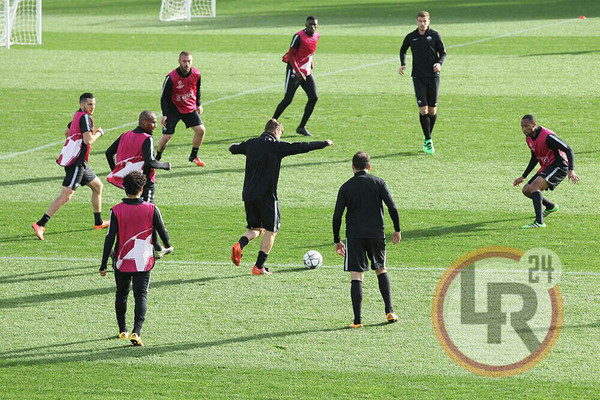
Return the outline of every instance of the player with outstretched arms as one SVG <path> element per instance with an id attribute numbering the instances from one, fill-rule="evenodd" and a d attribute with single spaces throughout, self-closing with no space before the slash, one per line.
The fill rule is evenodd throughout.
<path id="1" fill-rule="evenodd" d="M 236 266 L 240 265 L 243 248 L 252 240 L 264 234 L 256 262 L 251 272 L 255 275 L 267 275 L 271 273 L 264 265 L 273 245 L 275 237 L 280 227 L 280 214 L 277 190 L 279 176 L 282 159 L 291 155 L 305 153 L 333 145 L 332 140 L 308 142 L 299 142 L 291 143 L 279 141 L 284 131 L 283 125 L 273 118 L 267 122 L 264 133 L 258 137 L 236 144 L 231 145 L 229 149 L 232 154 L 242 154 L 246 156 L 245 173 L 242 197 L 244 202 L 246 214 L 247 230 L 240 240 L 233 245 L 231 259 Z"/>

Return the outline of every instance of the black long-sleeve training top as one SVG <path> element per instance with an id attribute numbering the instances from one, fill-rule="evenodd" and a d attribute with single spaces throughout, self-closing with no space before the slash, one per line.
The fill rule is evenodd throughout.
<path id="1" fill-rule="evenodd" d="M 117 241 L 116 247 L 118 248 L 118 244 L 117 234 L 119 229 L 117 217 L 111 212 L 110 223 L 105 240 L 100 270 L 105 270 L 107 267 L 107 262 L 116 239 Z M 160 212 L 160 210 L 155 205 L 153 219 L 153 227 L 156 231 L 161 239 L 165 247 L 171 247 L 170 239 Z M 123 203 L 134 205 L 141 205 L 144 201 L 140 198 L 133 199 L 125 198 L 122 199 Z"/>
<path id="2" fill-rule="evenodd" d="M 433 65 L 437 63 L 443 64 L 446 57 L 446 53 L 444 44 L 440 35 L 437 31 L 428 28 L 424 35 L 419 34 L 418 29 L 407 34 L 400 49 L 400 57 L 401 65 L 406 65 L 406 52 L 410 46 L 412 57 L 412 69 L 411 76 L 420 78 L 427 77 L 434 77 L 439 75 L 439 72 L 433 72 Z"/>
<path id="3" fill-rule="evenodd" d="M 286 156 L 308 152 L 314 150 L 325 148 L 327 145 L 327 141 L 301 142 L 297 142 L 291 143 L 278 140 L 271 132 L 264 132 L 261 136 L 236 144 L 230 146 L 229 151 L 233 154 L 245 154 L 246 158 L 244 183 L 242 196 L 244 201 L 254 201 L 265 198 L 266 196 L 273 195 L 277 200 L 277 188 L 281 164 L 281 160 Z"/>
<path id="4" fill-rule="evenodd" d="M 333 229 L 334 243 L 340 242 L 340 230 L 344 209 L 347 209 L 346 216 L 346 237 L 355 238 L 384 238 L 383 202 L 387 207 L 396 232 L 400 232 L 400 225 L 398 211 L 384 180 L 364 171 L 357 171 L 353 177 L 343 184 L 339 190 L 333 217 Z"/>

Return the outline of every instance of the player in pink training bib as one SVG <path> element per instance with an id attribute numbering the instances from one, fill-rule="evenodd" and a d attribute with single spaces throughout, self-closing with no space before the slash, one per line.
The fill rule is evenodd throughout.
<path id="1" fill-rule="evenodd" d="M 76 111 L 72 120 L 68 125 L 65 133 L 66 141 L 56 162 L 65 169 L 65 174 L 60 195 L 53 201 L 41 219 L 33 223 L 32 227 L 38 239 L 44 240 L 45 226 L 51 217 L 64 205 L 70 200 L 78 186 L 87 185 L 92 191 L 91 199 L 95 222 L 94 229 L 105 229 L 110 222 L 102 220 L 101 216 L 102 196 L 103 184 L 88 165 L 88 159 L 91 146 L 103 133 L 102 127 L 94 130 L 93 114 L 97 103 L 92 93 L 83 93 L 79 99 L 80 109 Z"/>
<path id="2" fill-rule="evenodd" d="M 105 239 L 103 252 L 99 271 L 101 276 L 106 276 L 108 258 L 112 258 L 116 285 L 115 308 L 119 331 L 118 338 L 129 339 L 134 346 L 142 346 L 141 333 L 147 308 L 147 295 L 150 282 L 151 271 L 155 263 L 155 259 L 173 251 L 168 233 L 166 229 L 159 209 L 153 204 L 145 202 L 141 199 L 143 188 L 146 183 L 146 178 L 140 171 L 132 171 L 123 178 L 122 183 L 127 197 L 111 209 L 110 226 Z M 135 302 L 134 324 L 131 335 L 127 332 L 126 323 L 127 298 L 132 283 Z M 156 230 L 165 247 L 161 254 L 155 254 L 153 250 L 154 238 L 152 232 Z"/>
<path id="3" fill-rule="evenodd" d="M 175 127 L 181 119 L 185 124 L 186 128 L 191 128 L 194 132 L 193 147 L 189 157 L 190 162 L 202 167 L 206 165 L 198 156 L 199 149 L 203 142 L 205 135 L 205 128 L 200 115 L 204 112 L 201 103 L 201 76 L 200 71 L 192 66 L 193 59 L 190 52 L 184 51 L 180 53 L 178 61 L 179 67 L 172 71 L 167 75 L 163 84 L 161 100 L 163 134 L 158 143 L 156 160 L 160 160 L 163 152 L 175 131 Z"/>
<path id="4" fill-rule="evenodd" d="M 528 114 L 521 119 L 521 128 L 526 137 L 526 141 L 531 151 L 530 161 L 524 173 L 514 181 L 512 185 L 517 186 L 524 181 L 538 162 L 541 167 L 522 189 L 523 194 L 532 199 L 536 217 L 535 221 L 530 224 L 522 226 L 522 228 L 545 228 L 544 217 L 558 211 L 559 206 L 543 196 L 541 192 L 548 189 L 553 190 L 566 176 L 575 184 L 580 180 L 574 170 L 574 154 L 572 149 L 553 132 L 537 124 L 534 115 Z M 542 211 L 542 206 L 546 207 Z"/>
<path id="5" fill-rule="evenodd" d="M 290 45 L 290 49 L 283 57 L 282 61 L 287 63 L 285 86 L 285 95 L 282 101 L 278 105 L 272 119 L 277 119 L 291 103 L 293 99 L 298 86 L 301 86 L 308 96 L 308 101 L 306 105 L 302 119 L 296 131 L 299 134 L 306 136 L 312 136 L 306 128 L 306 125 L 311 115 L 318 100 L 316 85 L 314 78 L 313 71 L 314 64 L 313 59 L 313 55 L 315 54 L 319 38 L 317 17 L 309 16 L 306 20 L 305 29 L 300 31 L 295 34 Z"/>

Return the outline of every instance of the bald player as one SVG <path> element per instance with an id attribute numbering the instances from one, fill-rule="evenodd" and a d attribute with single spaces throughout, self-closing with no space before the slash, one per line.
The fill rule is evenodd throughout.
<path id="1" fill-rule="evenodd" d="M 200 115 L 204 112 L 201 103 L 201 75 L 199 70 L 192 66 L 193 59 L 191 53 L 187 51 L 182 51 L 178 59 L 179 67 L 170 72 L 166 77 L 163 85 L 161 97 L 161 107 L 163 115 L 161 122 L 163 129 L 163 134 L 158 143 L 158 150 L 155 159 L 160 160 L 163 152 L 175 132 L 175 127 L 181 119 L 185 124 L 186 128 L 191 128 L 194 132 L 193 147 L 189 157 L 189 161 L 201 167 L 206 165 L 198 156 L 199 149 L 203 142 L 206 131 Z"/>
<path id="2" fill-rule="evenodd" d="M 146 179 L 141 198 L 144 202 L 154 203 L 155 191 L 155 169 L 159 169 L 170 170 L 172 165 L 168 162 L 160 162 L 155 159 L 154 154 L 154 140 L 152 135 L 157 126 L 157 118 L 154 112 L 148 111 L 142 111 L 139 116 L 139 125 L 134 129 L 124 133 L 112 143 L 105 153 L 111 172 L 107 177 L 107 181 L 124 190 L 123 183 L 123 178 L 132 171 L 142 172 Z M 155 236 L 154 244 L 160 258 L 163 250 Z"/>

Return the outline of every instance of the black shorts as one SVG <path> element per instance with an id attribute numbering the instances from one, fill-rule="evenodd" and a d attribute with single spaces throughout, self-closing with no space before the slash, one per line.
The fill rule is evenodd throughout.
<path id="1" fill-rule="evenodd" d="M 192 112 L 187 114 L 183 114 L 178 111 L 173 112 L 167 115 L 166 125 L 163 129 L 163 134 L 170 135 L 174 134 L 176 126 L 181 119 L 184 122 L 187 128 L 196 126 L 203 125 L 202 119 L 196 110 Z"/>
<path id="2" fill-rule="evenodd" d="M 64 167 L 66 175 L 63 181 L 63 186 L 71 188 L 72 190 L 76 190 L 78 186 L 86 185 L 97 177 L 93 170 L 85 164 L 73 165 Z"/>
<path id="3" fill-rule="evenodd" d="M 346 251 L 344 265 L 344 271 L 364 272 L 369 270 L 369 260 L 372 271 L 385 266 L 386 256 L 386 251 L 385 238 L 346 238 Z"/>
<path id="4" fill-rule="evenodd" d="M 245 206 L 247 225 L 248 229 L 262 228 L 272 232 L 278 232 L 280 228 L 280 213 L 278 200 L 273 198 L 262 199 L 264 200 L 250 201 L 244 201 Z"/>
<path id="5" fill-rule="evenodd" d="M 541 171 L 535 174 L 528 182 L 530 185 L 540 175 L 549 185 L 549 189 L 552 190 L 557 186 L 565 179 L 568 174 L 568 166 L 562 162 L 553 163 L 548 166 Z"/>
<path id="6" fill-rule="evenodd" d="M 432 107 L 437 107 L 437 102 L 439 86 L 439 76 L 434 77 L 413 77 L 413 81 L 414 87 L 417 103 L 419 107 L 427 106 Z"/>

